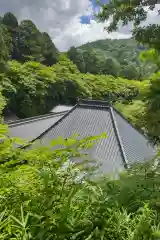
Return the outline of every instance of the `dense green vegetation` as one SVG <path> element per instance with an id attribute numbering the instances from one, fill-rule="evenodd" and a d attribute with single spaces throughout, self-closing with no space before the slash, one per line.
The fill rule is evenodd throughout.
<path id="1" fill-rule="evenodd" d="M 94 42 L 87 43 L 77 48 L 71 47 L 68 51 L 68 56 L 77 66 L 80 71 L 84 73 L 102 74 L 111 75 L 116 77 L 118 76 L 130 79 L 142 80 L 145 79 L 153 73 L 156 69 L 156 65 L 152 62 L 147 62 L 143 63 L 139 58 L 139 54 L 144 50 L 144 47 L 138 44 L 135 40 L 131 39 L 122 39 L 116 40 L 107 39 L 103 40 L 99 40 Z"/>
<path id="2" fill-rule="evenodd" d="M 151 0 L 141 1 L 143 0 L 133 1 L 129 2 L 126 0 L 119 2 L 119 0 L 109 0 L 108 3 L 105 3 L 101 0 L 97 2 L 99 2 L 101 9 L 97 16 L 97 19 L 102 22 L 106 22 L 104 21 L 111 19 L 110 23 L 106 28 L 108 32 L 116 31 L 119 27 L 127 25 L 127 24 L 132 22 L 133 28 L 133 36 L 138 42 L 143 44 L 145 46 L 156 49 L 158 51 L 160 51 L 159 39 L 160 33 L 160 27 L 159 23 L 155 24 L 154 25 L 151 21 L 151 24 L 144 24 L 144 22 L 147 18 L 148 14 L 148 10 L 153 11 L 155 11 L 155 13 L 159 14 L 159 1 L 157 0 Z"/>
<path id="3" fill-rule="evenodd" d="M 146 125 L 143 125 L 143 129 L 145 129 L 151 137 L 154 137 L 154 140 L 159 142 L 159 138 L 160 134 L 159 129 L 159 118 L 160 114 L 159 101 L 159 89 L 160 53 L 160 46 L 159 42 L 160 30 L 160 24 L 152 24 L 146 25 L 142 23 L 147 19 L 148 9 L 151 11 L 157 11 L 157 15 L 159 12 L 159 5 L 157 0 L 153 1 L 148 0 L 144 1 L 135 1 L 129 2 L 125 0 L 122 2 L 110 0 L 109 2 L 105 4 L 100 1 L 99 2 L 101 9 L 97 16 L 97 19 L 102 22 L 103 22 L 111 18 L 110 24 L 106 28 L 107 31 L 110 32 L 117 30 L 121 25 L 125 26 L 131 21 L 133 25 L 133 38 L 145 47 L 147 51 L 141 53 L 140 58 L 143 62 L 155 64 L 156 67 L 154 76 L 149 76 L 149 83 L 148 87 L 144 86 L 145 91 L 139 97 L 143 102 L 141 103 L 142 111 L 139 111 L 140 115 L 139 121 L 134 110 L 132 119 L 137 119 L 139 123 L 142 119 L 142 122 Z M 138 103 L 133 103 L 131 107 L 133 109 L 134 104 L 136 107 Z M 131 108 L 127 105 L 127 109 Z M 128 115 L 124 108 L 124 112 Z M 119 107 L 122 109 L 122 106 Z"/>
<path id="4" fill-rule="evenodd" d="M 38 30 L 34 23 L 30 20 L 25 20 L 20 22 L 20 24 L 19 24 L 17 19 L 16 18 L 12 13 L 8 12 L 2 18 L 0 22 L 0 24 L 2 31 L 1 35 L 2 35 L 6 43 L 7 48 L 11 59 L 23 62 L 30 60 L 39 62 L 47 65 L 50 66 L 56 63 L 58 59 L 58 51 L 47 32 L 42 33 Z"/>
<path id="5" fill-rule="evenodd" d="M 159 177 L 159 164 L 155 161 L 134 168 L 121 174 L 120 178 L 114 181 L 107 177 L 100 177 L 96 180 L 91 180 L 92 173 L 87 166 L 87 156 L 81 156 L 80 153 L 84 146 L 92 147 L 93 140 L 106 136 L 102 136 L 80 140 L 74 138 L 66 140 L 60 139 L 54 140 L 48 147 L 29 150 L 15 149 L 15 144 L 23 143 L 17 139 L 8 139 L 6 135 L 4 126 L 0 126 L 1 139 L 3 137 L 3 141 L 0 148 L 0 161 L 6 164 L 0 165 L 0 236 L 2 240 L 13 239 L 27 240 L 32 239 L 63 239 L 77 239 L 81 240 L 110 239 L 139 240 L 158 239 L 160 235 L 160 229 L 159 222 L 160 218 L 159 201 L 160 194 L 159 191 L 160 184 Z M 74 156 L 83 158 L 81 164 L 77 165 L 68 161 Z M 61 144 L 65 147 L 62 149 L 50 150 L 57 145 Z M 14 165 L 27 160 L 28 164 L 21 166 Z M 84 170 L 88 171 L 89 175 L 82 175 Z"/>
<path id="6" fill-rule="evenodd" d="M 8 61 L 9 70 L 3 75 L 3 79 L 0 84 L 3 88 L 3 93 L 6 99 L 8 107 L 20 117 L 27 117 L 36 115 L 46 113 L 58 103 L 62 103 L 75 104 L 77 100 L 77 97 L 99 99 L 113 100 L 124 99 L 131 99 L 138 94 L 138 84 L 135 80 L 130 82 L 121 78 L 117 79 L 111 76 L 100 75 L 84 74 L 80 73 L 75 65 L 64 55 L 59 58 L 59 62 L 51 67 L 46 66 L 36 62 L 27 62 L 23 64 L 16 61 Z"/>
<path id="7" fill-rule="evenodd" d="M 114 74 L 114 69 L 120 67 L 115 61 L 115 59 L 106 59 L 107 66 L 110 65 L 110 77 L 108 74 L 107 69 L 103 71 L 100 71 L 100 65 L 92 64 L 93 71 L 86 70 L 91 73 L 84 74 L 83 69 L 79 69 L 69 60 L 65 54 L 59 54 L 48 34 L 39 32 L 34 23 L 29 20 L 25 20 L 19 23 L 16 18 L 12 13 L 7 13 L 1 18 L 0 33 L 0 40 L 2 48 L 0 49 L 1 67 L 1 79 L 0 84 L 6 103 L 6 107 L 13 111 L 18 117 L 25 117 L 34 116 L 40 114 L 47 113 L 52 107 L 58 103 L 64 103 L 75 104 L 77 97 L 100 99 L 105 99 L 109 101 L 114 101 L 119 99 L 124 100 L 130 100 L 138 94 L 139 90 L 139 86 L 137 82 L 125 80 L 125 79 L 118 77 L 118 74 Z M 86 66 L 90 67 L 90 60 L 95 60 L 86 53 L 83 54 L 86 56 Z M 101 75 L 94 75 L 96 69 Z"/>

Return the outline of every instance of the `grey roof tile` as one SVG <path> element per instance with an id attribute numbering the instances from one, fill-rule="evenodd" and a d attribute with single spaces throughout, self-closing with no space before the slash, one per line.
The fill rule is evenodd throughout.
<path id="1" fill-rule="evenodd" d="M 67 138 L 71 137 L 74 134 L 79 134 L 80 138 L 83 138 L 87 136 L 95 136 L 100 134 L 106 132 L 108 137 L 100 140 L 89 152 L 90 157 L 97 160 L 99 165 L 101 163 L 100 170 L 103 173 L 117 172 L 119 170 L 124 168 L 123 159 L 122 153 L 119 148 L 119 143 L 117 139 L 116 134 L 111 117 L 110 109 L 107 107 L 97 107 L 99 108 L 93 106 L 89 107 L 84 105 L 84 106 L 80 105 L 71 111 L 67 116 L 62 119 L 52 128 L 41 137 L 41 144 L 47 145 L 51 140 L 60 136 Z"/>
<path id="2" fill-rule="evenodd" d="M 38 137 L 38 136 L 51 126 L 62 117 L 67 112 L 61 112 L 63 113 L 53 114 L 53 113 L 35 117 L 22 120 L 18 120 L 10 123 L 8 124 L 9 128 L 9 136 L 14 137 L 19 137 L 31 141 Z"/>
<path id="3" fill-rule="evenodd" d="M 65 115 L 45 132 L 41 135 L 39 137 L 41 144 L 46 145 L 53 139 L 58 138 L 56 137 L 61 136 L 67 138 L 71 137 L 74 133 L 79 134 L 79 138 L 83 138 L 87 136 L 95 136 L 100 134 L 106 132 L 108 137 L 105 139 L 101 139 L 89 152 L 90 157 L 97 160 L 100 165 L 101 163 L 100 172 L 106 173 L 116 172 L 125 168 L 126 167 L 126 163 L 131 164 L 137 161 L 141 162 L 147 159 L 147 160 L 155 156 L 156 152 L 154 148 L 148 143 L 148 139 L 144 136 L 138 131 L 129 123 L 114 109 L 110 106 L 107 106 L 106 102 L 100 101 L 82 101 L 73 108 Z"/>
<path id="4" fill-rule="evenodd" d="M 120 136 L 122 140 L 122 142 L 127 159 L 130 165 L 136 162 L 142 162 L 142 161 L 150 159 L 154 157 L 156 153 L 156 149 L 153 148 L 146 137 L 139 131 L 134 128 L 122 115 L 115 110 L 114 109 L 114 113 Z"/>

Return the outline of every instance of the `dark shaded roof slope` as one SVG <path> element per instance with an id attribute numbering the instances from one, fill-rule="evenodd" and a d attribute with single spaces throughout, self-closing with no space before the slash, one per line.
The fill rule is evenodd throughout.
<path id="1" fill-rule="evenodd" d="M 120 137 L 121 137 L 122 143 L 124 147 L 124 151 L 128 162 L 129 164 L 133 164 L 136 160 L 136 162 L 141 162 L 145 159 L 149 159 L 153 157 L 156 153 L 156 151 L 151 145 L 146 137 L 132 125 L 118 112 L 114 109 L 114 114 L 118 129 Z"/>
<path id="2" fill-rule="evenodd" d="M 101 139 L 89 152 L 90 156 L 97 160 L 101 165 L 100 172 L 104 173 L 109 172 L 116 172 L 137 161 L 141 162 L 147 159 L 147 160 L 155 156 L 156 151 L 148 142 L 147 138 L 138 131 L 113 108 L 107 105 L 107 103 L 102 101 L 81 101 L 67 113 L 37 138 L 40 139 L 41 144 L 46 145 L 53 139 L 59 136 L 63 136 L 64 138 L 68 138 L 76 133 L 79 134 L 80 138 L 83 138 L 87 136 L 95 136 L 100 134 L 106 132 L 108 137 L 105 139 Z"/>
<path id="3" fill-rule="evenodd" d="M 19 137 L 31 141 L 36 138 L 51 126 L 61 118 L 63 117 L 63 115 L 67 112 L 62 112 L 57 114 L 53 113 L 47 114 L 40 116 L 33 117 L 8 123 L 9 129 L 9 136 L 14 137 Z"/>

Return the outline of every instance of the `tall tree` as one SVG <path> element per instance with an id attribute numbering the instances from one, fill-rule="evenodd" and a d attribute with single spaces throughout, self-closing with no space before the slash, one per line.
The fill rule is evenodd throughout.
<path id="1" fill-rule="evenodd" d="M 8 40 L 9 38 L 11 39 L 7 41 L 10 41 L 9 46 L 9 53 L 11 56 L 11 58 L 17 60 L 18 56 L 17 58 L 18 52 L 18 41 L 17 43 L 18 37 L 18 21 L 16 17 L 10 12 L 7 13 L 3 16 L 2 23 L 4 25 L 6 30 L 5 35 L 8 36 Z M 8 34 L 7 32 L 8 30 Z"/>
<path id="2" fill-rule="evenodd" d="M 80 50 L 76 49 L 74 46 L 72 47 L 68 50 L 67 54 L 70 60 L 75 64 L 76 64 L 80 72 L 85 73 L 85 63 L 84 59 L 83 54 Z"/>
<path id="3" fill-rule="evenodd" d="M 140 72 L 138 70 L 140 69 L 136 68 L 136 66 L 131 63 L 127 64 L 129 65 L 124 66 L 121 72 L 122 76 L 126 78 L 131 80 L 134 79 L 138 79 L 140 74 Z"/>
<path id="4" fill-rule="evenodd" d="M 6 63 L 8 59 L 8 50 L 6 46 L 4 38 L 3 31 L 2 27 L 0 25 L 0 74 L 4 73 L 4 72 L 6 69 Z"/>
<path id="5" fill-rule="evenodd" d="M 86 74 L 88 71 L 88 73 L 97 74 L 101 72 L 101 62 L 100 60 L 93 50 L 87 50 L 89 51 L 84 51 L 83 56 L 85 63 L 85 70 Z"/>
<path id="6" fill-rule="evenodd" d="M 148 89 L 146 89 L 145 97 L 147 104 L 146 112 L 145 114 L 146 124 L 146 128 L 150 134 L 152 140 L 154 140 L 154 142 L 159 144 L 160 142 L 160 72 L 153 74 L 150 78 L 150 88 Z"/>
<path id="7" fill-rule="evenodd" d="M 8 13 L 4 14 L 2 21 L 2 24 L 6 25 L 8 28 L 9 29 L 11 30 L 17 28 L 18 26 L 18 21 L 16 17 L 10 12 L 6 12 Z"/>
<path id="8" fill-rule="evenodd" d="M 110 32 L 117 30 L 118 27 L 122 25 L 126 25 L 130 22 L 134 23 L 133 24 L 133 36 L 136 40 L 144 45 L 155 49 L 155 52 L 158 52 L 158 56 L 160 53 L 160 25 L 156 24 L 150 24 L 148 27 L 140 24 L 147 19 L 148 8 L 150 11 L 156 10 L 158 15 L 160 11 L 159 6 L 155 4 L 159 3 L 159 0 L 135 0 L 131 1 L 125 0 L 121 1 L 117 0 L 111 0 L 105 4 L 101 4 L 101 8 L 100 12 L 97 17 L 102 22 L 110 19 L 110 24 L 105 28 Z M 150 132 L 152 136 L 155 140 L 160 142 L 160 127 L 159 129 L 160 123 L 160 107 L 159 103 L 160 101 L 159 82 L 160 76 L 159 72 L 153 76 L 150 80 L 150 88 L 147 92 L 145 97 L 146 97 L 147 106 L 145 115 L 147 124 L 148 132 Z M 153 56 L 153 52 L 152 54 L 147 56 L 147 58 Z"/>
<path id="9" fill-rule="evenodd" d="M 43 33 L 42 34 L 42 54 L 44 58 L 44 61 L 42 63 L 46 65 L 50 66 L 56 63 L 57 63 L 59 54 L 58 55 L 58 50 L 52 41 L 49 35 L 47 35 L 49 34 L 45 32 Z"/>
<path id="10" fill-rule="evenodd" d="M 131 1 L 125 0 L 121 1 L 117 0 L 110 0 L 109 2 L 104 4 L 99 1 L 101 6 L 101 10 L 97 17 L 98 17 L 99 20 L 103 22 L 110 19 L 111 20 L 109 25 L 105 28 L 110 32 L 117 30 L 118 27 L 122 25 L 126 25 L 130 22 L 132 22 L 134 27 L 133 34 L 137 41 L 141 42 L 141 43 L 149 45 L 149 46 L 154 48 L 159 51 L 160 51 L 160 45 L 159 41 L 160 33 L 160 26 L 157 24 L 151 24 L 148 26 L 140 26 L 140 25 L 147 17 L 148 9 L 152 11 L 152 10 L 156 10 L 158 15 L 158 13 L 160 9 L 155 8 L 157 3 L 159 3 L 159 0 L 135 0 Z"/>
<path id="11" fill-rule="evenodd" d="M 43 40 L 42 35 L 37 28 L 33 22 L 29 20 L 25 20 L 20 23 L 19 28 L 18 43 L 19 55 L 18 57 L 20 61 L 24 62 L 27 60 L 33 60 L 41 62 L 45 61 L 44 60 L 42 53 L 42 46 Z"/>
<path id="12" fill-rule="evenodd" d="M 13 58 L 12 57 L 13 46 L 12 37 L 9 32 L 6 26 L 2 24 L 0 24 L 1 28 L 2 28 L 3 36 L 4 41 L 6 46 L 9 57 L 9 58 Z"/>
<path id="13" fill-rule="evenodd" d="M 156 49 L 148 49 L 150 50 L 143 51 L 140 55 L 139 57 L 141 61 L 147 63 L 151 63 L 155 64 L 156 68 L 155 66 L 155 72 L 158 72 L 160 69 L 160 56 L 157 51 L 154 50 Z"/>
<path id="14" fill-rule="evenodd" d="M 108 75 L 112 75 L 116 77 L 119 76 L 120 70 L 120 65 L 117 61 L 116 59 L 112 58 L 107 58 L 105 62 L 104 61 L 103 73 Z"/>

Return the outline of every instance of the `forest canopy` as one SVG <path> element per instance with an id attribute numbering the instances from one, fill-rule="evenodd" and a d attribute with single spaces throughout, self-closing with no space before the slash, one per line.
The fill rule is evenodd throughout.
<path id="1" fill-rule="evenodd" d="M 0 24 L 2 30 L 3 30 L 2 34 L 7 46 L 10 59 L 16 60 L 22 62 L 28 61 L 30 60 L 39 62 L 46 65 L 50 66 L 56 63 L 58 59 L 58 55 L 59 51 L 58 50 L 52 41 L 51 37 L 45 32 L 41 32 L 37 28 L 35 24 L 30 20 L 24 20 L 19 23 L 18 22 L 17 18 L 11 12 L 7 12 L 1 19 Z"/>
<path id="2" fill-rule="evenodd" d="M 102 74 L 111 75 L 116 77 L 120 76 L 128 79 L 132 79 L 141 80 L 145 79 L 149 76 L 155 71 L 156 67 L 155 63 L 145 63 L 139 59 L 139 54 L 145 50 L 145 49 L 142 45 L 138 44 L 135 40 L 131 39 L 106 39 L 104 40 L 99 40 L 94 42 L 90 42 L 81 46 L 76 48 L 72 46 L 68 51 L 68 56 L 77 66 L 80 71 L 85 73 Z"/>
<path id="3" fill-rule="evenodd" d="M 97 19 L 102 22 L 109 20 L 107 19 L 111 19 L 109 26 L 106 27 L 107 32 L 111 32 L 116 31 L 119 27 L 127 25 L 128 23 L 132 23 L 133 27 L 133 38 L 135 38 L 138 42 L 143 44 L 145 46 L 156 49 L 158 51 L 160 51 L 159 39 L 160 33 L 160 26 L 158 22 L 156 24 L 151 22 L 150 24 L 144 24 L 147 19 L 148 15 L 148 11 L 154 11 L 154 14 L 158 16 L 160 11 L 159 0 L 148 0 L 144 1 L 142 0 L 134 1 L 122 0 L 124 1 L 114 0 L 110 0 L 106 3 L 100 0 L 98 2 L 100 6 L 100 11 L 97 15 Z"/>

